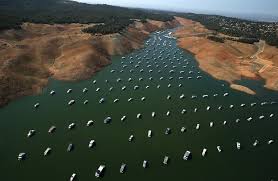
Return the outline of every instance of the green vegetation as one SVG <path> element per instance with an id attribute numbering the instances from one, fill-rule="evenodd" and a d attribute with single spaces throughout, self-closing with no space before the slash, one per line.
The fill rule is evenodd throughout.
<path id="1" fill-rule="evenodd" d="M 157 11 L 150 11 L 118 7 L 106 5 L 93 5 L 66 0 L 0 0 L 0 30 L 12 28 L 19 28 L 23 22 L 42 23 L 50 24 L 57 23 L 103 23 L 106 25 L 99 25 L 94 28 L 85 31 L 87 32 L 98 33 L 106 33 L 117 32 L 122 30 L 132 22 L 131 19 L 137 19 L 144 20 L 148 18 L 156 20 L 168 21 L 173 19 L 173 16 L 168 15 L 168 13 Z"/>
<path id="2" fill-rule="evenodd" d="M 215 15 L 206 15 L 198 14 L 189 13 L 180 15 L 186 18 L 199 22 L 207 28 L 230 36 L 239 37 L 234 41 L 238 41 L 246 43 L 253 43 L 259 41 L 259 39 L 265 40 L 269 45 L 277 46 L 278 48 L 278 34 L 277 36 L 278 23 L 258 22 L 256 22 L 245 20 Z"/>
<path id="3" fill-rule="evenodd" d="M 224 39 L 220 37 L 216 36 L 213 36 L 211 35 L 206 38 L 208 39 L 216 42 L 223 43 L 224 43 Z"/>
<path id="4" fill-rule="evenodd" d="M 89 27 L 83 30 L 84 32 L 88 33 L 97 34 L 95 33 L 107 34 L 116 33 L 121 31 L 125 29 L 128 25 L 132 23 L 134 21 L 127 19 L 120 19 L 110 18 L 112 19 L 108 21 L 104 24 L 101 24 L 93 26 L 94 27 Z"/>

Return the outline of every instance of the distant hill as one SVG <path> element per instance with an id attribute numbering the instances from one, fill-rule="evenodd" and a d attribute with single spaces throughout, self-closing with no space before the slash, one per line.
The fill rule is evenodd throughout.
<path id="1" fill-rule="evenodd" d="M 199 22 L 207 28 L 230 36 L 239 37 L 239 40 L 245 43 L 253 43 L 260 40 L 264 40 L 270 45 L 278 47 L 278 23 L 272 22 L 262 22 L 246 20 L 241 19 L 237 18 L 228 17 L 217 15 L 196 14 L 192 13 L 184 13 L 178 15 Z"/>
<path id="2" fill-rule="evenodd" d="M 19 28 L 22 22 L 45 23 L 49 24 L 58 23 L 110 23 L 112 19 L 114 23 L 115 22 L 123 22 L 126 24 L 127 21 L 131 19 L 139 19 L 143 20 L 147 18 L 157 20 L 166 21 L 171 20 L 174 18 L 166 13 L 164 13 L 157 11 L 147 11 L 136 9 L 126 8 L 107 5 L 96 5 L 74 2 L 76 1 L 64 0 L 0 0 L 0 30 L 12 28 Z"/>

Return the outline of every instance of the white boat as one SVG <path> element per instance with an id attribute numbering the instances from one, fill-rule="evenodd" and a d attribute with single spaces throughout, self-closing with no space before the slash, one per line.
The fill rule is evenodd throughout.
<path id="1" fill-rule="evenodd" d="M 244 107 L 246 106 L 246 104 L 242 104 L 239 106 Z"/>
<path id="2" fill-rule="evenodd" d="M 208 97 L 208 95 L 204 95 L 201 97 L 206 98 Z"/>
<path id="3" fill-rule="evenodd" d="M 253 144 L 254 147 L 257 146 L 259 142 L 257 141 L 259 140 L 255 140 L 255 142 Z"/>
<path id="4" fill-rule="evenodd" d="M 206 110 L 209 111 L 210 110 L 210 106 L 207 106 Z"/>
<path id="5" fill-rule="evenodd" d="M 95 81 L 94 79 L 93 84 L 96 84 L 96 80 Z"/>
<path id="6" fill-rule="evenodd" d="M 191 98 L 192 99 L 194 99 L 198 97 L 196 95 L 192 95 Z"/>
<path id="7" fill-rule="evenodd" d="M 68 94 L 72 92 L 72 89 L 68 89 L 67 91 L 67 95 Z"/>
<path id="8" fill-rule="evenodd" d="M 77 175 L 74 173 L 73 173 L 70 178 L 70 179 L 68 180 L 73 181 L 76 179 Z"/>
<path id="9" fill-rule="evenodd" d="M 102 98 L 99 100 L 99 104 L 102 104 L 105 100 L 106 99 Z"/>
<path id="10" fill-rule="evenodd" d="M 229 95 L 229 93 L 224 93 L 223 95 L 224 97 Z"/>
<path id="11" fill-rule="evenodd" d="M 226 125 L 227 123 L 227 121 L 225 121 L 224 120 L 223 125 Z"/>
<path id="12" fill-rule="evenodd" d="M 18 157 L 18 161 L 20 161 L 25 160 L 26 156 L 26 153 L 19 153 Z"/>
<path id="13" fill-rule="evenodd" d="M 169 158 L 168 156 L 165 156 L 163 160 L 163 164 L 166 165 L 168 164 Z"/>
<path id="14" fill-rule="evenodd" d="M 67 148 L 67 152 L 71 152 L 73 150 L 74 146 L 72 143 L 70 143 Z"/>
<path id="15" fill-rule="evenodd" d="M 68 105 L 73 105 L 75 102 L 75 100 L 70 100 L 68 103 Z"/>
<path id="16" fill-rule="evenodd" d="M 134 99 L 132 98 L 130 98 L 129 97 L 128 102 L 130 102 Z"/>
<path id="17" fill-rule="evenodd" d="M 105 169 L 105 165 L 100 165 L 96 171 L 95 173 L 95 177 L 98 178 L 103 176 Z"/>
<path id="18" fill-rule="evenodd" d="M 256 103 L 251 103 L 250 106 L 252 107 L 256 105 Z"/>
<path id="19" fill-rule="evenodd" d="M 85 105 L 89 103 L 89 102 L 90 101 L 86 100 L 82 103 Z"/>
<path id="20" fill-rule="evenodd" d="M 148 133 L 147 135 L 150 139 L 152 136 L 152 131 L 150 130 L 148 130 Z"/>
<path id="21" fill-rule="evenodd" d="M 234 106 L 235 105 L 230 105 L 229 108 L 233 108 Z"/>
<path id="22" fill-rule="evenodd" d="M 54 95 L 55 93 L 55 91 L 53 89 L 51 92 L 50 90 L 50 95 Z"/>
<path id="23" fill-rule="evenodd" d="M 29 138 L 35 135 L 36 131 L 32 129 L 33 130 L 29 130 L 28 134 L 27 132 L 27 137 Z"/>
<path id="24" fill-rule="evenodd" d="M 171 97 L 169 94 L 167 97 L 168 100 L 172 98 Z"/>
<path id="25" fill-rule="evenodd" d="M 184 108 L 181 112 L 181 114 L 185 114 L 187 112 Z"/>
<path id="26" fill-rule="evenodd" d="M 236 121 L 234 122 L 239 123 L 240 121 L 240 119 L 236 119 Z"/>
<path id="27" fill-rule="evenodd" d="M 97 87 L 96 92 L 99 92 L 100 90 L 100 88 L 98 88 Z"/>
<path id="28" fill-rule="evenodd" d="M 269 116 L 271 119 L 274 115 L 275 114 L 270 114 Z"/>
<path id="29" fill-rule="evenodd" d="M 200 124 L 197 124 L 196 126 L 196 130 L 199 130 L 200 128 Z"/>
<path id="30" fill-rule="evenodd" d="M 207 152 L 207 149 L 205 147 L 202 152 L 202 156 L 205 157 Z"/>
<path id="31" fill-rule="evenodd" d="M 141 101 L 145 101 L 146 99 L 147 98 L 143 97 L 142 96 Z"/>
<path id="32" fill-rule="evenodd" d="M 142 116 L 139 112 L 136 117 L 137 119 L 141 119 L 142 117 Z"/>
<path id="33" fill-rule="evenodd" d="M 82 93 L 85 93 L 89 90 L 86 88 L 85 87 L 82 91 L 84 92 Z"/>
<path id="34" fill-rule="evenodd" d="M 54 133 L 56 129 L 56 127 L 55 126 L 51 126 L 49 130 L 48 129 L 48 133 Z"/>
<path id="35" fill-rule="evenodd" d="M 222 152 L 222 150 L 220 146 L 217 146 L 217 148 L 218 152 Z"/>
<path id="36" fill-rule="evenodd" d="M 138 88 L 140 87 L 136 85 L 135 87 L 134 85 L 134 90 L 140 89 Z"/>
<path id="37" fill-rule="evenodd" d="M 210 122 L 210 127 L 213 127 L 214 123 L 212 122 Z"/>
<path id="38" fill-rule="evenodd" d="M 51 148 L 49 146 L 44 152 L 44 156 L 46 156 L 50 154 L 51 150 Z"/>
<path id="39" fill-rule="evenodd" d="M 166 128 L 165 133 L 167 135 L 171 133 L 171 129 L 170 128 Z"/>
<path id="40" fill-rule="evenodd" d="M 121 121 L 124 121 L 126 118 L 125 114 L 123 117 L 122 115 Z"/>
<path id="41" fill-rule="evenodd" d="M 123 85 L 122 90 L 126 90 L 126 86 L 124 86 Z"/>
<path id="42" fill-rule="evenodd" d="M 87 125 L 87 127 L 91 126 L 95 123 L 94 122 L 93 120 L 89 120 L 86 125 Z"/>
<path id="43" fill-rule="evenodd" d="M 113 87 L 111 87 L 110 86 L 109 91 L 112 91 L 113 89 Z"/>
<path id="44" fill-rule="evenodd" d="M 120 100 L 118 99 L 116 99 L 112 102 L 116 103 Z"/>
<path id="45" fill-rule="evenodd" d="M 193 157 L 192 156 L 191 152 L 187 150 L 184 155 L 183 158 L 183 160 L 189 160 Z"/>
<path id="46" fill-rule="evenodd" d="M 72 129 L 76 126 L 75 123 L 71 123 L 70 125 L 69 123 L 68 129 Z"/>
<path id="47" fill-rule="evenodd" d="M 91 148 L 95 145 L 95 140 L 90 140 L 88 147 Z"/>
<path id="48" fill-rule="evenodd" d="M 124 163 L 123 162 L 120 168 L 120 173 L 123 174 L 125 172 L 126 168 L 126 164 Z"/>
<path id="49" fill-rule="evenodd" d="M 182 133 L 186 131 L 186 128 L 184 127 L 182 127 L 181 130 Z"/>
<path id="50" fill-rule="evenodd" d="M 267 102 L 263 102 L 262 101 L 261 106 L 263 106 L 267 104 L 269 103 Z"/>
<path id="51" fill-rule="evenodd" d="M 151 116 L 154 118 L 155 116 L 155 112 L 152 112 Z"/>
<path id="52" fill-rule="evenodd" d="M 143 168 L 147 168 L 148 166 L 148 162 L 149 161 L 145 160 L 143 162 Z"/>
<path id="53" fill-rule="evenodd" d="M 248 120 L 246 121 L 250 121 L 254 118 L 250 117 L 246 119 Z"/>
<path id="54" fill-rule="evenodd" d="M 129 139 L 128 139 L 130 143 L 134 138 L 134 135 L 130 135 Z"/>
<path id="55" fill-rule="evenodd" d="M 167 111 L 166 114 L 166 116 L 169 116 L 170 115 L 170 111 Z"/>
<path id="56" fill-rule="evenodd" d="M 270 144 L 274 143 L 274 140 L 270 140 L 266 143 Z"/>
<path id="57" fill-rule="evenodd" d="M 261 115 L 260 117 L 259 115 L 259 119 L 264 119 L 265 116 Z"/>
<path id="58" fill-rule="evenodd" d="M 38 103 L 34 104 L 34 108 L 38 108 L 40 105 L 41 104 Z"/>
<path id="59" fill-rule="evenodd" d="M 241 145 L 238 141 L 236 144 L 238 150 L 242 149 L 241 148 Z"/>
<path id="60" fill-rule="evenodd" d="M 180 97 L 180 99 L 183 99 L 185 96 L 183 93 Z"/>
<path id="61" fill-rule="evenodd" d="M 112 120 L 112 118 L 110 117 L 106 117 L 104 120 L 104 124 L 109 124 Z"/>
<path id="62" fill-rule="evenodd" d="M 157 85 L 157 88 L 160 88 L 160 85 Z"/>
<path id="63" fill-rule="evenodd" d="M 194 108 L 194 109 L 195 114 L 198 110 L 198 108 Z"/>

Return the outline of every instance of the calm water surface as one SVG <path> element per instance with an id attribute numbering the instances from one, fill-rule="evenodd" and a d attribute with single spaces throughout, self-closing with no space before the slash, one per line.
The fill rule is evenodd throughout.
<path id="1" fill-rule="evenodd" d="M 248 81 L 244 80 L 240 82 L 250 86 L 259 92 L 255 97 L 229 89 L 228 84 L 214 79 L 200 70 L 193 56 L 177 47 L 176 40 L 166 37 L 170 31 L 154 33 L 146 43 L 145 48 L 131 53 L 124 58 L 120 57 L 113 57 L 113 63 L 97 74 L 90 80 L 72 83 L 51 80 L 49 85 L 41 95 L 25 97 L 13 102 L 0 110 L 0 162 L 1 180 L 10 181 L 58 181 L 69 180 L 72 173 L 77 173 L 78 179 L 83 181 L 96 180 L 94 173 L 100 164 L 105 164 L 107 169 L 102 180 L 124 180 L 128 181 L 155 180 L 179 180 L 202 181 L 207 180 L 216 181 L 220 180 L 231 181 L 260 181 L 278 179 L 278 130 L 278 105 L 270 103 L 278 100 L 278 94 L 262 88 L 262 82 Z M 193 159 L 185 162 L 182 158 L 186 150 L 191 150 Z M 20 152 L 25 152 L 27 156 L 26 160 L 20 162 L 16 159 Z M 119 171 L 121 163 L 127 163 L 126 173 L 120 175 Z M 43 151 L 49 146 L 53 149 L 49 156 L 43 157 Z M 27 133 L 30 129 L 35 129 L 36 133 L 32 138 L 26 138 Z M 165 155 L 171 157 L 168 166 L 161 164 Z M 48 134 L 48 129 L 54 124 L 57 128 L 56 133 Z M 88 149 L 90 139 L 96 140 L 95 148 Z M 71 152 L 67 152 L 68 143 L 73 143 L 75 149 Z M 149 167 L 145 169 L 141 166 L 144 159 L 149 161 Z M 112 119 L 111 124 L 104 124 L 103 121 L 109 115 Z M 68 130 L 68 124 L 76 122 L 76 129 Z M 202 148 L 207 148 L 207 157 L 201 157 Z M 88 120 L 94 120 L 94 125 L 90 127 L 85 126 Z M 66 105 L 72 98 L 77 102 L 71 106 Z M 135 138 L 132 143 L 127 140 L 132 133 Z M 237 150 L 235 142 L 241 142 L 241 150 Z M 171 128 L 171 135 L 164 134 L 166 128 Z M 148 139 L 147 134 L 148 130 L 152 130 L 153 136 Z M 37 110 L 33 106 L 37 101 L 41 104 Z M 219 144 L 223 150 L 220 154 L 216 148 Z M 256 138 L 259 142 L 257 147 L 252 146 Z M 142 119 L 135 118 L 138 113 L 142 113 Z M 188 131 L 181 133 L 181 127 L 186 127 Z M 99 104 L 100 98 L 105 98 L 105 103 Z M 275 140 L 272 145 L 266 143 L 271 139 Z M 56 93 L 53 97 L 49 93 L 54 89 Z M 87 93 L 81 92 L 85 87 L 89 89 Z M 195 130 L 196 124 L 200 124 L 200 130 Z M 127 117 L 125 121 L 120 121 L 123 115 Z M 184 109 L 188 110 L 184 115 L 180 112 Z M 151 117 L 152 112 L 156 112 L 156 117 Z M 258 104 L 253 107 L 249 105 L 254 102 Z M 248 117 L 254 118 L 251 122 L 247 121 Z M 82 104 L 86 100 L 90 101 L 87 105 Z M 71 87 L 72 93 L 65 93 Z M 215 123 L 213 127 L 209 126 L 211 122 Z M 122 90 L 122 86 L 126 86 L 126 90 Z M 185 98 L 179 99 L 183 93 Z M 146 97 L 145 101 L 141 101 L 142 97 Z M 120 100 L 116 103 L 112 102 L 116 99 Z M 228 121 L 226 125 L 222 125 L 224 121 Z M 133 89 L 138 84 L 138 90 Z M 207 106 L 212 108 L 207 112 Z M 170 110 L 170 116 L 165 114 Z M 195 100 L 190 97 L 196 95 Z M 268 102 L 262 106 L 261 102 Z M 240 104 L 247 104 L 243 108 Z M 258 119 L 263 115 L 265 119 Z M 127 102 L 130 97 L 133 101 Z M 229 92 L 228 96 L 222 95 Z M 171 99 L 166 99 L 169 94 Z M 224 108 L 219 110 L 219 105 Z M 234 108 L 228 107 L 234 104 Z M 97 87 L 101 89 L 96 92 Z M 118 77 L 121 81 L 117 82 Z M 197 112 L 193 111 L 198 108 Z"/>

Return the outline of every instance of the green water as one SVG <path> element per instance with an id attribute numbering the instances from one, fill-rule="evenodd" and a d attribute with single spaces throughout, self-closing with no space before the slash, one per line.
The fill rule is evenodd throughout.
<path id="1" fill-rule="evenodd" d="M 200 70 L 192 55 L 183 51 L 176 46 L 176 40 L 164 37 L 169 31 L 152 34 L 145 48 L 127 55 L 125 60 L 120 57 L 113 57 L 113 63 L 89 80 L 76 83 L 70 83 L 52 80 L 48 86 L 41 95 L 25 97 L 11 103 L 0 110 L 0 165 L 1 181 L 56 181 L 69 180 L 72 173 L 77 173 L 78 179 L 83 181 L 96 180 L 94 173 L 100 164 L 106 164 L 106 171 L 102 180 L 141 180 L 179 180 L 202 181 L 207 180 L 218 181 L 258 181 L 278 179 L 278 148 L 277 144 L 278 138 L 278 109 L 277 104 L 269 104 L 273 101 L 278 101 L 278 94 L 262 88 L 262 82 L 242 80 L 241 84 L 247 84 L 259 92 L 256 96 L 252 96 L 232 90 L 224 82 L 215 80 Z M 186 150 L 191 150 L 193 159 L 185 162 L 182 158 Z M 26 152 L 27 158 L 23 161 L 17 161 L 17 157 L 20 152 Z M 127 171 L 123 174 L 119 173 L 121 163 L 127 163 Z M 36 129 L 36 135 L 30 138 L 25 137 L 30 129 Z M 161 164 L 165 155 L 171 157 L 168 166 Z M 48 146 L 53 149 L 49 156 L 44 157 L 43 152 Z M 92 149 L 87 148 L 91 139 L 96 140 L 96 146 Z M 48 130 L 54 124 L 57 128 L 55 133 L 49 135 Z M 108 116 L 112 116 L 111 124 L 104 124 L 103 120 Z M 73 143 L 75 149 L 71 152 L 67 152 L 68 143 Z M 208 148 L 208 153 L 206 157 L 201 157 L 202 148 Z M 149 167 L 145 169 L 141 166 L 144 159 L 149 161 Z M 76 129 L 68 130 L 68 125 L 72 122 L 76 123 Z M 86 126 L 87 120 L 94 120 L 95 124 L 91 127 Z M 164 134 L 166 127 L 171 128 L 172 132 L 169 136 Z M 132 133 L 136 137 L 132 143 L 127 140 Z M 147 137 L 147 130 L 152 130 L 153 134 L 152 139 Z M 77 102 L 71 106 L 66 105 L 71 98 Z M 242 150 L 236 150 L 236 142 L 241 142 Z M 219 144 L 223 150 L 220 154 L 215 147 Z M 33 106 L 38 101 L 41 106 L 36 110 Z M 253 143 L 257 139 L 259 143 L 258 147 L 253 147 Z M 266 144 L 269 139 L 274 139 L 273 145 Z M 102 105 L 98 103 L 102 97 L 106 99 Z M 188 129 L 182 134 L 180 130 L 183 126 Z M 142 119 L 135 118 L 138 113 L 142 113 Z M 120 119 L 124 115 L 128 117 L 123 123 Z M 74 90 L 69 95 L 65 92 L 70 88 Z M 55 96 L 48 95 L 51 90 L 56 92 Z M 267 105 L 261 106 L 260 102 L 268 101 Z M 246 121 L 247 117 L 254 117 L 251 122 Z M 187 109 L 187 114 L 181 114 L 182 109 Z M 152 111 L 156 112 L 156 118 L 151 117 Z M 89 89 L 87 93 L 81 92 L 85 87 Z M 258 103 L 253 108 L 249 105 L 254 102 Z M 214 121 L 214 127 L 209 126 L 210 121 Z M 265 119 L 259 120 L 260 115 L 265 115 Z M 197 99 L 191 99 L 191 95 L 197 95 Z M 232 109 L 228 108 L 232 103 L 236 107 Z M 194 129 L 199 122 L 200 130 Z M 205 94 L 209 95 L 208 99 L 201 97 Z M 206 106 L 211 106 L 211 111 L 206 110 Z M 86 100 L 90 100 L 87 105 L 82 104 Z M 246 103 L 246 107 L 240 107 L 241 103 Z M 127 102 L 130 97 L 135 99 L 131 102 Z M 135 85 L 139 86 L 139 90 L 134 90 Z M 224 106 L 222 110 L 217 109 L 220 105 Z M 146 101 L 141 101 L 141 97 L 146 97 Z M 179 98 L 181 94 L 185 95 L 184 99 Z M 271 113 L 275 114 L 272 118 L 268 117 Z M 122 82 L 117 82 L 117 78 L 121 78 Z M 122 86 L 126 86 L 126 90 L 121 90 Z M 167 95 L 171 95 L 171 99 L 167 100 Z M 197 112 L 193 111 L 195 107 L 199 108 Z M 114 87 L 112 91 L 108 91 L 110 87 Z M 100 87 L 100 92 L 94 91 Z M 229 96 L 223 96 L 228 91 Z M 176 72 L 170 73 L 171 68 Z M 227 125 L 222 124 L 226 119 Z M 241 121 L 236 123 L 237 117 Z M 168 110 L 171 114 L 166 116 Z M 129 83 L 128 78 L 133 78 Z M 119 102 L 113 103 L 118 98 Z M 144 72 L 139 71 L 144 68 Z M 148 79 L 153 76 L 153 80 Z M 177 86 L 182 83 L 182 87 Z M 140 76 L 143 80 L 139 81 Z"/>

